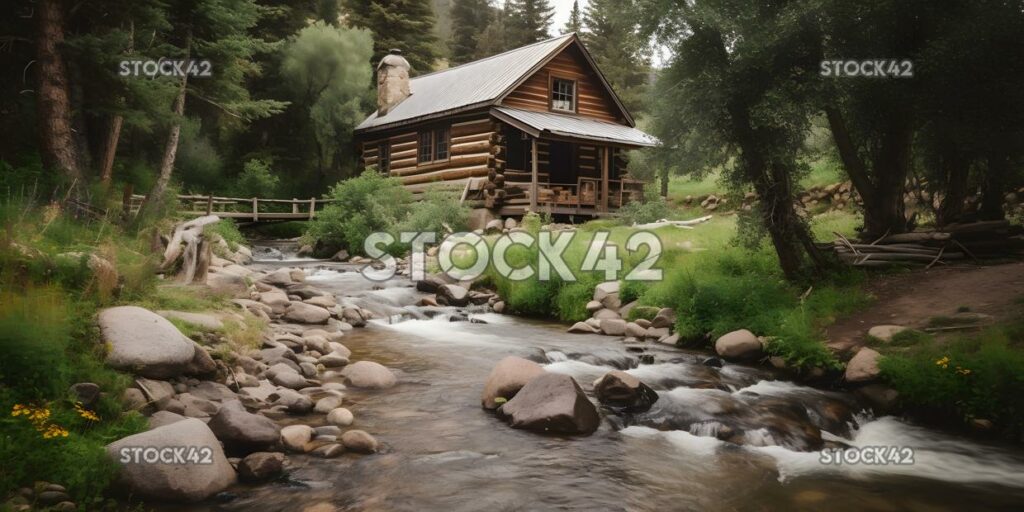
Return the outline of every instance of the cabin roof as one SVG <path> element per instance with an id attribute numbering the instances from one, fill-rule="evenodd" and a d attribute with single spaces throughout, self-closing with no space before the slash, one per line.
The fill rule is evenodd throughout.
<path id="1" fill-rule="evenodd" d="M 570 33 L 455 67 L 415 77 L 410 80 L 410 95 L 391 109 L 385 116 L 378 116 L 376 110 L 355 128 L 357 132 L 374 131 L 447 116 L 453 114 L 495 104 L 565 48 L 574 42 L 578 45 L 630 125 L 635 124 L 603 76 L 575 33 Z"/>
<path id="2" fill-rule="evenodd" d="M 491 108 L 492 115 L 536 137 L 545 135 L 588 140 L 632 146 L 649 147 L 659 144 L 658 139 L 640 130 L 630 126 L 576 116 L 555 113 L 531 111 L 501 106 Z"/>

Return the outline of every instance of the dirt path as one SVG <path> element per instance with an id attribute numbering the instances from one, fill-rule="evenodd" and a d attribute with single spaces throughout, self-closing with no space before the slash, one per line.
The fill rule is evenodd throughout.
<path id="1" fill-rule="evenodd" d="M 828 328 L 829 347 L 838 352 L 847 352 L 863 343 L 867 330 L 876 325 L 890 324 L 921 328 L 933 317 L 954 314 L 961 306 L 975 312 L 993 316 L 996 321 L 1006 319 L 1020 311 L 1015 302 L 1024 296 L 1024 262 L 988 266 L 952 266 L 912 272 L 900 275 L 874 276 L 869 283 L 868 290 L 876 299 L 870 307 L 851 316 L 840 320 Z"/>

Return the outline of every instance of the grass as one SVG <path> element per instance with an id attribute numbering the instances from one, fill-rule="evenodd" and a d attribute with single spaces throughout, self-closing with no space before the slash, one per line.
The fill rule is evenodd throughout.
<path id="1" fill-rule="evenodd" d="M 204 230 L 220 235 L 225 241 L 231 251 L 236 251 L 239 245 L 245 244 L 246 240 L 233 219 L 225 218 L 213 224 L 206 226 Z"/>
<path id="2" fill-rule="evenodd" d="M 1018 439 L 1024 432 L 1024 354 L 1024 320 L 1016 320 L 1006 324 L 988 327 L 976 333 L 960 335 L 947 339 L 914 335 L 914 341 L 893 339 L 897 347 L 881 346 L 882 357 L 879 366 L 883 378 L 898 391 L 904 404 L 930 413 L 967 423 L 975 419 L 986 419 L 992 421 L 1000 432 L 1009 438 Z"/>

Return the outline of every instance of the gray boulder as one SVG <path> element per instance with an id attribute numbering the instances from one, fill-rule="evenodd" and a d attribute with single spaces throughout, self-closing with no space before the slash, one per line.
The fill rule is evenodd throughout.
<path id="1" fill-rule="evenodd" d="M 359 361 L 348 365 L 341 371 L 341 375 L 347 379 L 351 385 L 358 388 L 379 389 L 384 389 L 392 387 L 397 383 L 397 379 L 392 371 L 380 364 L 372 361 Z"/>
<path id="2" fill-rule="evenodd" d="M 346 450 L 358 453 L 375 453 L 378 449 L 378 443 L 376 439 L 365 431 L 359 430 L 349 430 L 342 434 L 341 441 Z"/>
<path id="3" fill-rule="evenodd" d="M 289 321 L 307 324 L 325 324 L 331 315 L 327 309 L 302 302 L 292 302 L 284 312 L 284 318 Z"/>
<path id="4" fill-rule="evenodd" d="M 745 329 L 733 331 L 718 338 L 715 343 L 715 349 L 717 354 L 723 358 L 735 360 L 756 358 L 762 354 L 762 345 L 759 339 L 751 332 Z"/>
<path id="5" fill-rule="evenodd" d="M 438 299 L 443 299 L 443 303 L 452 306 L 465 306 L 469 303 L 468 290 L 461 286 L 453 284 L 446 284 L 439 287 L 437 293 Z"/>
<path id="6" fill-rule="evenodd" d="M 659 399 L 656 392 L 633 375 L 619 370 L 613 370 L 602 377 L 596 382 L 594 388 L 595 394 L 601 403 L 615 407 L 620 407 L 632 412 L 640 412 L 648 409 Z"/>
<path id="7" fill-rule="evenodd" d="M 99 324 L 103 337 L 109 348 L 105 363 L 116 369 L 133 372 L 146 377 L 157 378 L 164 378 L 178 375 L 186 371 L 195 354 L 195 344 L 166 319 L 144 308 L 133 306 L 121 306 L 102 310 L 99 315 Z"/>
<path id="8" fill-rule="evenodd" d="M 513 397 L 531 380 L 544 372 L 543 368 L 535 362 L 514 356 L 507 356 L 498 363 L 491 371 L 485 384 L 481 399 L 482 406 L 487 409 L 496 409 L 500 404 L 495 400 L 500 397 L 507 400 Z"/>
<path id="9" fill-rule="evenodd" d="M 622 336 L 626 333 L 627 321 L 617 318 L 609 318 L 600 320 L 600 329 L 604 334 L 614 336 Z"/>
<path id="10" fill-rule="evenodd" d="M 257 452 L 249 455 L 242 459 L 238 465 L 238 475 L 241 480 L 247 482 L 258 482 L 267 480 L 276 477 L 282 473 L 285 459 L 285 455 L 278 452 Z"/>
<path id="11" fill-rule="evenodd" d="M 865 347 L 860 349 L 848 363 L 845 373 L 845 381 L 852 383 L 859 383 L 872 381 L 877 379 L 880 373 L 878 362 L 881 356 L 877 351 Z"/>
<path id="12" fill-rule="evenodd" d="M 180 502 L 196 502 L 207 498 L 225 489 L 236 481 L 236 474 L 223 452 L 217 438 L 207 425 L 198 419 L 185 419 L 115 441 L 106 447 L 107 455 L 120 466 L 119 477 L 126 490 L 134 495 L 159 501 Z M 146 457 L 154 454 L 167 456 L 174 454 L 162 449 L 171 449 L 187 447 L 185 451 L 195 451 L 196 461 L 185 458 L 147 461 Z M 185 453 L 184 458 L 194 454 Z"/>
<path id="13" fill-rule="evenodd" d="M 278 440 L 280 435 L 280 427 L 273 421 L 266 417 L 247 412 L 239 401 L 230 401 L 223 404 L 217 414 L 212 417 L 208 425 L 214 433 L 225 445 L 229 450 L 252 451 L 270 446 Z"/>
<path id="14" fill-rule="evenodd" d="M 500 414 L 506 418 L 512 427 L 552 433 L 573 434 L 590 434 L 598 428 L 600 421 L 596 408 L 585 395 L 575 379 L 567 375 L 544 372 L 531 380 L 509 401 L 499 408 Z"/>

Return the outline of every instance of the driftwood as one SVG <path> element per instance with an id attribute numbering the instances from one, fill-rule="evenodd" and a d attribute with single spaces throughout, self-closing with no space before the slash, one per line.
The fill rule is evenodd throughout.
<path id="1" fill-rule="evenodd" d="M 654 222 L 643 224 L 633 224 L 632 227 L 640 229 L 654 229 L 666 226 L 673 226 L 684 229 L 693 229 L 693 225 L 699 224 L 710 220 L 713 217 L 710 215 L 694 219 L 681 221 L 671 221 L 664 218 Z"/>
<path id="2" fill-rule="evenodd" d="M 194 281 L 205 281 L 206 274 L 212 257 L 212 245 L 203 236 L 203 230 L 206 225 L 214 223 L 220 220 L 217 215 L 207 215 L 176 225 L 164 252 L 164 257 L 160 270 L 168 271 L 174 268 L 179 259 L 182 261 L 181 268 L 179 275 L 182 282 L 188 284 Z"/>
<path id="3" fill-rule="evenodd" d="M 1005 220 L 943 226 L 940 230 L 886 235 L 869 243 L 855 243 L 838 233 L 831 247 L 840 259 L 850 265 L 880 267 L 895 263 L 924 265 L 926 269 L 935 265 L 969 258 L 977 263 L 979 253 L 990 255 L 1012 255 L 1021 253 L 1024 248 L 1024 241 L 1017 226 L 1012 226 Z"/>

